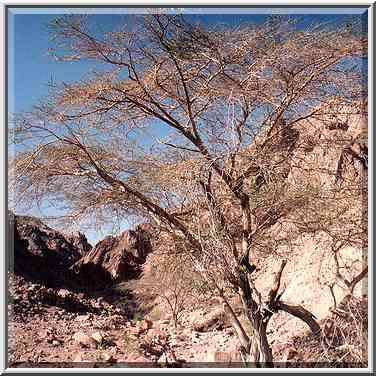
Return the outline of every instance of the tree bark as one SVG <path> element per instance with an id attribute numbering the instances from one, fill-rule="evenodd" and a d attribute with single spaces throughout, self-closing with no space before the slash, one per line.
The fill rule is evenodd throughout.
<path id="1" fill-rule="evenodd" d="M 223 307 L 224 305 L 224 311 L 226 315 L 230 321 L 232 326 L 234 329 L 245 352 L 249 351 L 250 344 L 250 340 L 244 329 L 233 310 L 227 301 L 222 297 Z"/>
<path id="2" fill-rule="evenodd" d="M 253 329 L 253 337 L 251 340 L 251 344 L 248 354 L 248 360 L 254 363 L 256 367 L 264 368 L 265 367 L 274 368 L 272 351 L 267 338 L 266 330 L 267 322 L 265 322 L 259 306 L 252 297 L 252 290 L 246 273 L 241 273 L 240 293 L 244 309 L 245 309 L 247 317 L 251 324 Z"/>
<path id="3" fill-rule="evenodd" d="M 316 320 L 314 315 L 303 307 L 291 305 L 281 301 L 276 301 L 272 303 L 271 308 L 277 311 L 280 310 L 284 311 L 304 321 L 310 328 L 313 334 L 318 334 L 322 331 L 320 327 Z"/>

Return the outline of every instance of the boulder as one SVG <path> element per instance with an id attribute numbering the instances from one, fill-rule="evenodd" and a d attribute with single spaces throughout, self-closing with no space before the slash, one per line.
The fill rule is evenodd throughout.
<path id="1" fill-rule="evenodd" d="M 135 360 L 139 358 L 143 355 L 138 352 L 133 352 L 128 354 L 126 360 L 124 361 L 128 362 L 132 362 L 137 361 Z"/>
<path id="2" fill-rule="evenodd" d="M 128 329 L 128 333 L 135 336 L 138 336 L 146 331 L 146 330 L 143 326 L 137 325 L 135 326 L 130 326 Z"/>
<path id="3" fill-rule="evenodd" d="M 298 351 L 294 348 L 291 348 L 287 349 L 283 357 L 282 362 L 286 364 L 285 365 L 287 368 L 289 365 L 289 363 L 296 363 L 300 361 L 301 361 Z"/>
<path id="4" fill-rule="evenodd" d="M 347 353 L 356 351 L 356 347 L 355 345 L 347 344 L 348 343 L 341 345 L 337 347 L 336 346 L 336 351 L 344 353 Z"/>
<path id="5" fill-rule="evenodd" d="M 98 347 L 97 346 L 97 342 L 91 337 L 81 332 L 78 332 L 73 335 L 73 338 L 76 342 L 85 347 L 94 348 Z"/>
<path id="6" fill-rule="evenodd" d="M 139 363 L 151 363 L 152 361 L 153 360 L 149 359 L 142 355 L 143 356 L 140 356 L 134 360 L 134 362 Z"/>
<path id="7" fill-rule="evenodd" d="M 223 366 L 232 364 L 237 363 L 242 363 L 242 358 L 240 354 L 241 353 L 233 352 L 227 352 L 214 350 L 210 350 L 207 354 L 207 362 L 221 363 L 221 367 Z"/>
<path id="8" fill-rule="evenodd" d="M 104 354 L 101 354 L 101 359 L 106 362 L 111 363 L 116 362 L 116 361 L 111 354 L 106 353 L 102 353 Z"/>
<path id="9" fill-rule="evenodd" d="M 88 320 L 92 319 L 93 316 L 90 314 L 86 314 L 88 315 L 78 315 L 75 320 L 81 322 L 90 321 Z"/>
<path id="10" fill-rule="evenodd" d="M 104 339 L 103 335 L 99 332 L 96 332 L 91 335 L 91 337 L 99 344 L 101 344 L 102 343 Z"/>
<path id="11" fill-rule="evenodd" d="M 221 329 L 226 328 L 231 326 L 226 317 L 222 309 L 217 309 L 202 316 L 193 316 L 191 320 L 192 325 L 194 330 L 198 332 L 206 332 L 211 331 L 214 329 Z"/>
<path id="12" fill-rule="evenodd" d="M 162 366 L 167 366 L 168 362 L 168 361 L 167 357 L 165 353 L 163 353 L 159 358 L 157 362 L 159 364 Z"/>
<path id="13" fill-rule="evenodd" d="M 163 353 L 159 358 L 157 362 L 160 366 L 165 367 L 170 367 L 175 366 L 181 361 L 178 361 L 174 353 L 173 352 L 169 352 L 167 353 Z"/>
<path id="14" fill-rule="evenodd" d="M 81 353 L 79 353 L 74 357 L 73 362 L 82 362 L 84 361 L 83 357 Z"/>
<path id="15" fill-rule="evenodd" d="M 139 326 L 145 330 L 143 331 L 146 331 L 152 328 L 153 326 L 153 324 L 151 320 L 145 319 L 146 320 L 142 320 L 140 324 L 137 326 Z"/>

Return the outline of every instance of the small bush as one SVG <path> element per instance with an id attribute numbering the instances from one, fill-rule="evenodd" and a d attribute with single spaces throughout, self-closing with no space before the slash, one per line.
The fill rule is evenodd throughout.
<path id="1" fill-rule="evenodd" d="M 132 320 L 136 322 L 142 321 L 144 318 L 144 317 L 143 313 L 139 312 L 135 312 L 133 316 L 133 319 Z"/>
<path id="2" fill-rule="evenodd" d="M 132 353 L 138 351 L 139 348 L 138 341 L 136 338 L 130 335 L 126 335 L 124 338 L 124 350 L 126 354 Z"/>

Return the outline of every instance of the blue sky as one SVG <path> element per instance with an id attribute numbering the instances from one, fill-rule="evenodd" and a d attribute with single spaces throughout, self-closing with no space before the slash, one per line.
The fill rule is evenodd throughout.
<path id="1" fill-rule="evenodd" d="M 8 8 L 8 94 L 9 112 L 14 113 L 30 110 L 33 105 L 48 94 L 48 84 L 52 79 L 55 83 L 76 81 L 84 77 L 91 69 L 95 68 L 92 63 L 82 62 L 61 63 L 53 60 L 48 54 L 48 50 L 52 45 L 48 31 L 47 24 L 62 13 L 95 13 L 94 22 L 106 29 L 115 28 L 123 18 L 118 13 L 142 13 L 140 9 L 72 9 L 74 10 L 64 9 Z M 276 8 L 232 9 L 191 9 L 179 10 L 188 14 L 190 18 L 207 24 L 214 23 L 223 23 L 231 25 L 238 25 L 244 23 L 260 23 L 270 14 L 294 14 L 300 21 L 301 27 L 317 22 L 330 24 L 335 26 L 355 15 L 364 14 L 366 8 L 306 9 L 291 8 L 287 9 Z M 111 230 L 105 229 L 99 233 L 95 230 L 85 231 L 90 242 L 94 243 Z M 45 209 L 41 214 L 36 208 L 27 214 L 36 215 L 51 215 L 53 210 L 46 202 Z M 128 227 L 128 224 L 126 220 L 120 226 L 122 231 Z M 367 21 L 365 16 L 364 21 L 366 26 Z"/>
<path id="2" fill-rule="evenodd" d="M 53 9 L 54 14 L 45 14 L 53 10 L 21 9 L 17 8 L 9 11 L 8 37 L 9 89 L 10 111 L 15 112 L 27 110 L 41 98 L 47 94 L 47 84 L 52 79 L 56 82 L 80 80 L 94 65 L 90 63 L 80 62 L 63 63 L 55 61 L 48 55 L 48 48 L 52 46 L 47 26 L 52 20 L 63 13 L 70 13 L 70 10 Z M 320 9 L 305 10 L 301 9 L 283 9 L 277 8 L 273 10 L 260 8 L 248 10 L 243 9 L 242 13 L 228 14 L 221 13 L 217 14 L 190 14 L 196 9 L 189 9 L 185 11 L 191 19 L 206 23 L 223 23 L 231 25 L 238 25 L 244 23 L 261 23 L 270 13 L 282 14 L 280 13 L 292 14 L 300 20 L 301 27 L 313 23 L 321 22 L 336 25 L 347 19 L 352 15 L 358 14 L 364 10 L 352 8 L 336 9 Z M 121 15 L 113 14 L 102 14 L 94 16 L 94 21 L 107 30 L 117 26 L 121 20 Z M 102 12 L 115 12 L 110 9 L 103 9 Z M 211 8 L 211 12 L 219 11 Z M 80 10 L 73 10 L 76 14 Z M 227 12 L 232 10 L 227 8 Z"/>

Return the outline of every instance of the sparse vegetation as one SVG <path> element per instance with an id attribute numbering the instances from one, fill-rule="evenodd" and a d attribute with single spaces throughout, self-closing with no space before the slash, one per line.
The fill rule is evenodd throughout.
<path id="1" fill-rule="evenodd" d="M 144 318 L 144 317 L 143 313 L 139 312 L 135 312 L 132 319 L 135 322 L 139 322 L 143 320 Z"/>
<path id="2" fill-rule="evenodd" d="M 135 336 L 131 335 L 126 335 L 124 338 L 124 349 L 125 353 L 129 353 L 129 354 L 137 352 L 139 349 L 139 342 L 137 338 Z"/>
<path id="3" fill-rule="evenodd" d="M 191 299 L 193 294 L 192 285 L 194 278 L 192 277 L 193 273 L 190 269 L 190 265 L 177 255 L 169 256 L 155 252 L 149 256 L 149 260 L 145 265 L 143 274 L 138 284 L 138 288 L 144 296 L 153 296 L 159 298 L 160 302 L 165 308 L 172 318 L 172 322 L 176 328 L 185 310 L 187 309 L 189 300 Z"/>
<path id="4" fill-rule="evenodd" d="M 162 312 L 159 306 L 154 306 L 148 315 L 149 319 L 153 321 L 156 321 L 160 320 L 162 316 Z"/>

